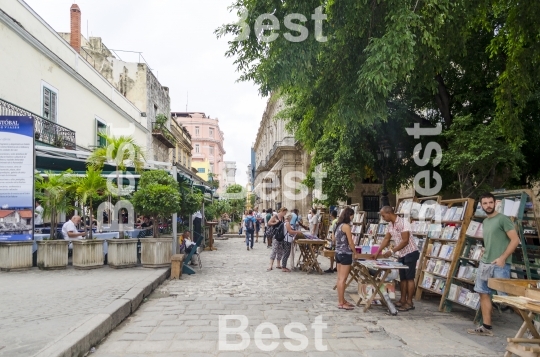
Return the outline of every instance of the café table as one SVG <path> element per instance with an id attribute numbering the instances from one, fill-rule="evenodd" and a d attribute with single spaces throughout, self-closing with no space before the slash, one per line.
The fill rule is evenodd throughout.
<path id="1" fill-rule="evenodd" d="M 300 251 L 300 256 L 297 265 L 303 271 L 308 273 L 314 271 L 318 272 L 319 274 L 323 274 L 323 272 L 319 265 L 317 258 L 319 249 L 326 244 L 326 240 L 316 239 L 298 239 L 293 242 L 299 247 Z"/>
<path id="2" fill-rule="evenodd" d="M 360 265 L 361 267 L 360 261 L 363 260 L 367 260 L 371 259 L 372 255 L 368 254 L 365 254 L 355 253 L 353 262 L 351 266 L 351 270 L 350 270 L 348 279 L 346 282 L 345 289 L 347 289 L 350 284 L 354 281 L 359 282 L 360 280 Z M 337 285 L 335 285 L 333 289 L 333 290 L 337 290 Z M 334 253 L 335 255 L 335 251 L 333 251 Z"/>

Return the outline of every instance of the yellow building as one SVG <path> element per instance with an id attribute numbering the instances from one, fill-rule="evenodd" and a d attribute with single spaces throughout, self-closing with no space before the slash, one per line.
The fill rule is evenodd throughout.
<path id="1" fill-rule="evenodd" d="M 203 161 L 192 161 L 191 164 L 192 168 L 196 169 L 197 171 L 197 175 L 206 181 L 209 181 L 209 177 L 208 175 L 210 172 L 210 163 L 207 159 Z"/>

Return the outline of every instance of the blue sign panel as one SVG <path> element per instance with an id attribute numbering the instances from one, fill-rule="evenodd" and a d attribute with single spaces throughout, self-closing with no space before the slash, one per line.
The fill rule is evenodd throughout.
<path id="1" fill-rule="evenodd" d="M 32 240 L 33 236 L 34 202 L 34 121 L 32 117 L 18 116 L 0 116 L 0 241 L 15 240 Z"/>

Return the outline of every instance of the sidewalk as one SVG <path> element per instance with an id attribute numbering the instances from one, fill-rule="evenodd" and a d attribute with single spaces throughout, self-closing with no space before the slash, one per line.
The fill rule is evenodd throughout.
<path id="1" fill-rule="evenodd" d="M 61 349 L 76 344 L 81 347 L 97 337 L 97 342 L 142 302 L 143 295 L 146 296 L 165 279 L 168 269 L 155 270 L 142 268 L 124 269 L 113 269 L 106 267 L 93 270 L 76 270 L 70 266 L 67 270 L 51 271 L 42 271 L 35 268 L 28 271 L 16 272 L 0 272 L 0 356 L 19 357 L 33 356 L 40 352 L 39 356 L 54 355 Z M 120 321 L 112 321 L 120 318 Z"/>
<path id="2" fill-rule="evenodd" d="M 217 251 L 201 254 L 203 269 L 191 276 L 183 276 L 180 281 L 167 281 L 160 287 L 159 292 L 151 295 L 148 302 L 111 333 L 92 356 L 102 357 L 237 356 L 330 356 L 383 357 L 502 356 L 507 337 L 514 335 L 521 324 L 520 318 L 511 313 L 495 314 L 493 320 L 495 337 L 468 336 L 465 329 L 473 327 L 473 311 L 463 308 L 449 314 L 438 312 L 438 300 L 416 302 L 416 310 L 400 314 L 396 317 L 388 316 L 382 308 L 374 307 L 365 314 L 359 309 L 347 311 L 337 309 L 336 292 L 332 290 L 336 280 L 336 274 L 308 274 L 300 272 L 284 273 L 275 269 L 267 273 L 270 250 L 265 247 L 260 239 L 254 250 L 246 251 L 242 238 L 216 242 Z M 245 350 L 233 352 L 219 351 L 219 315 L 242 315 L 248 318 L 247 332 L 251 341 Z M 262 351 L 254 341 L 255 328 L 262 322 L 270 322 L 278 327 L 280 338 L 263 340 L 266 345 L 274 342 L 280 343 L 274 351 Z M 308 337 L 309 343 L 304 350 L 296 352 L 288 351 L 286 341 L 298 346 L 298 341 L 286 339 L 283 327 L 292 322 L 300 322 L 308 328 L 306 332 L 294 331 Z M 320 352 L 314 342 L 314 332 L 311 325 L 319 315 L 327 325 L 322 336 L 326 351 Z M 323 269 L 328 268 L 328 258 L 318 257 Z M 240 342 L 240 336 L 229 335 L 228 343 Z M 348 291 L 353 293 L 356 288 L 351 286 Z M 263 332 L 268 335 L 271 330 L 267 329 Z"/>

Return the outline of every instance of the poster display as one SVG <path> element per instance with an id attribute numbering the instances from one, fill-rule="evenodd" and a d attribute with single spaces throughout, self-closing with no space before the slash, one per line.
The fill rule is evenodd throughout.
<path id="1" fill-rule="evenodd" d="M 0 116 L 0 241 L 17 240 L 33 240 L 34 201 L 34 121 L 33 117 L 17 116 Z"/>

